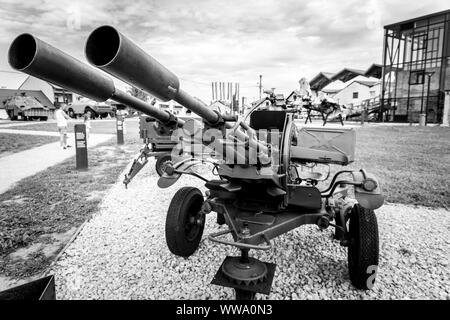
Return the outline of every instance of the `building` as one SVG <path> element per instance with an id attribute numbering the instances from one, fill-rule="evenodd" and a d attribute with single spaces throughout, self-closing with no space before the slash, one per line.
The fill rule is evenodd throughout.
<path id="1" fill-rule="evenodd" d="M 380 95 L 381 89 L 381 83 L 378 81 L 354 80 L 340 90 L 330 90 L 331 95 L 327 93 L 326 88 L 322 91 L 328 94 L 326 95 L 332 97 L 335 101 L 341 105 L 350 106 L 357 106 L 362 104 L 366 100 L 373 98 Z"/>
<path id="2" fill-rule="evenodd" d="M 396 23 L 385 26 L 381 104 L 383 109 L 392 106 L 396 109 L 388 112 L 382 120 L 410 122 L 417 122 L 420 114 L 425 114 L 427 123 L 442 123 L 445 96 L 449 100 L 450 84 L 450 10 L 444 11 Z"/>
<path id="3" fill-rule="evenodd" d="M 66 103 L 67 104 L 72 102 L 74 98 L 72 93 L 37 78 L 21 73 L 10 71 L 0 71 L 0 108 L 4 108 L 4 101 L 9 97 L 16 95 L 25 93 L 26 95 L 34 97 L 45 107 L 53 109 L 56 104 Z"/>
<path id="4" fill-rule="evenodd" d="M 322 97 L 327 97 L 332 98 L 341 105 L 350 106 L 359 106 L 365 101 L 379 96 L 381 91 L 381 84 L 380 80 L 382 73 L 382 66 L 377 64 L 373 64 L 366 70 L 362 70 L 350 68 L 345 68 L 337 73 L 321 72 L 310 81 L 310 87 L 314 95 Z"/>

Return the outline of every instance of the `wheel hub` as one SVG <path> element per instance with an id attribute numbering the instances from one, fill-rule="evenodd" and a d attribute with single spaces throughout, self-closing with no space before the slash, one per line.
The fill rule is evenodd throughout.
<path id="1" fill-rule="evenodd" d="M 222 271 L 225 276 L 231 281 L 239 285 L 254 285 L 263 282 L 267 277 L 267 268 L 266 264 L 256 259 L 252 258 L 248 258 L 248 261 L 243 262 L 240 257 L 233 257 L 226 260 L 222 266 Z"/>
<path id="2" fill-rule="evenodd" d="M 161 165 L 161 170 L 164 174 L 166 172 L 166 168 L 169 166 L 173 166 L 173 162 L 170 160 L 166 160 L 168 161 L 164 161 Z"/>

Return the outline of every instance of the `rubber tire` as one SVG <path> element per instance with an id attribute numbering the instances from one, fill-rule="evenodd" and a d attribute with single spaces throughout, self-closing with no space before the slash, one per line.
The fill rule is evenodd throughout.
<path id="1" fill-rule="evenodd" d="M 167 162 L 169 161 L 172 162 L 172 159 L 170 154 L 165 154 L 160 156 L 159 156 L 156 161 L 155 167 L 156 171 L 159 176 L 162 176 L 164 172 L 163 169 L 163 165 Z"/>
<path id="2" fill-rule="evenodd" d="M 176 192 L 171 202 L 167 213 L 165 231 L 167 245 L 170 251 L 174 254 L 183 257 L 188 257 L 196 251 L 202 238 L 205 222 L 204 215 L 202 221 L 204 222 L 199 226 L 199 230 L 193 239 L 188 238 L 185 231 L 185 224 L 186 218 L 190 216 L 194 212 L 200 211 L 203 203 L 203 196 L 200 190 L 194 187 L 183 187 Z"/>
<path id="3" fill-rule="evenodd" d="M 72 108 L 71 107 L 68 111 L 68 116 L 71 118 L 76 118 L 76 116 Z"/>
<path id="4" fill-rule="evenodd" d="M 373 272 L 369 271 L 369 267 L 374 266 L 378 266 L 379 256 L 379 239 L 377 219 L 374 211 L 364 208 L 357 203 L 351 210 L 349 222 L 349 233 L 348 264 L 350 279 L 352 284 L 358 289 L 367 290 L 372 288 L 368 286 L 368 281 L 369 277 L 373 277 Z"/>

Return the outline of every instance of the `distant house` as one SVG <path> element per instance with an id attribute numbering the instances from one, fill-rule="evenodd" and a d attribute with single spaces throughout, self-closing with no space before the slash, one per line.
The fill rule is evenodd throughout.
<path id="1" fill-rule="evenodd" d="M 362 101 L 369 99 L 374 98 L 380 95 L 381 85 L 380 81 L 371 81 L 356 80 L 352 81 L 339 91 L 332 96 L 335 101 L 342 105 L 347 105 L 345 106 L 354 105 L 360 105 Z M 321 91 L 325 92 L 324 90 Z"/>
<path id="2" fill-rule="evenodd" d="M 286 99 L 287 104 L 291 104 L 293 101 L 299 99 L 297 98 L 301 96 L 301 94 L 299 90 L 295 90 L 291 92 Z"/>
<path id="3" fill-rule="evenodd" d="M 323 92 L 326 98 L 327 97 L 333 98 L 335 97 L 337 93 L 338 93 L 343 89 L 331 88 L 327 88 L 320 91 Z"/>
<path id="4" fill-rule="evenodd" d="M 310 86 L 314 93 L 320 97 L 328 97 L 332 98 L 341 105 L 359 105 L 362 101 L 379 96 L 381 91 L 381 84 L 380 82 L 382 66 L 377 64 L 372 64 L 367 70 L 363 70 L 351 68 L 345 68 L 336 73 L 325 72 L 321 72 L 310 80 Z"/>
<path id="5" fill-rule="evenodd" d="M 0 71 L 0 108 L 4 108 L 4 101 L 9 97 L 25 93 L 26 95 L 34 97 L 45 107 L 53 108 L 55 104 L 70 103 L 74 100 L 73 93 L 34 77 L 21 73 L 10 71 Z"/>

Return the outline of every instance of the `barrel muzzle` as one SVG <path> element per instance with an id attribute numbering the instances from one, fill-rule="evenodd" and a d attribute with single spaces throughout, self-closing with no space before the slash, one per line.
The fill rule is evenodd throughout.
<path id="1" fill-rule="evenodd" d="M 115 90 L 114 83 L 110 78 L 78 60 L 57 49 L 28 33 L 25 33 L 18 36 L 12 43 L 9 49 L 8 56 L 9 64 L 15 69 L 60 86 L 96 101 L 101 102 L 111 98 Z"/>
<path id="2" fill-rule="evenodd" d="M 91 64 L 128 83 L 148 92 L 162 101 L 167 101 L 175 98 L 179 88 L 179 80 L 176 75 L 163 66 L 155 59 L 147 54 L 129 39 L 124 36 L 112 26 L 101 26 L 93 31 L 89 36 L 86 42 L 85 49 L 85 54 L 87 59 Z"/>
<path id="3" fill-rule="evenodd" d="M 27 33 L 20 35 L 14 40 L 9 49 L 8 56 L 10 65 L 15 69 L 31 75 L 96 101 L 101 102 L 110 99 L 135 109 L 155 118 L 165 124 L 173 126 L 182 126 L 184 121 L 175 117 L 171 114 L 132 96 L 115 88 L 114 82 L 110 77 L 39 39 Z"/>
<path id="4" fill-rule="evenodd" d="M 101 26 L 93 31 L 88 37 L 85 48 L 85 54 L 87 59 L 91 64 L 131 85 L 143 90 L 163 101 L 174 100 L 198 115 L 211 124 L 218 124 L 219 116 L 204 103 L 180 89 L 180 84 L 177 76 L 144 51 L 129 39 L 111 26 Z"/>

